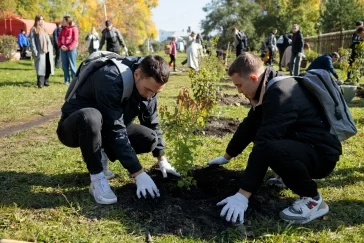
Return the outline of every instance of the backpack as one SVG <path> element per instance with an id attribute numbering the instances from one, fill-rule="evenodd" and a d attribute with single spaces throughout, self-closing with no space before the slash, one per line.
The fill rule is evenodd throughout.
<path id="1" fill-rule="evenodd" d="M 79 67 L 66 93 L 65 99 L 67 103 L 72 99 L 76 99 L 77 91 L 89 76 L 102 67 L 110 63 L 112 63 L 116 66 L 122 77 L 123 85 L 123 92 L 121 102 L 128 99 L 133 91 L 134 85 L 134 78 L 132 70 L 126 65 L 122 63 L 123 57 L 115 53 L 106 51 L 98 51 L 93 53 L 82 62 Z"/>
<path id="2" fill-rule="evenodd" d="M 308 90 L 311 94 L 317 98 L 323 109 L 326 117 L 331 127 L 330 129 L 330 133 L 336 136 L 340 142 L 345 140 L 355 135 L 357 132 L 356 126 L 349 109 L 345 101 L 342 93 L 339 87 L 332 78 L 329 72 L 319 69 L 314 69 L 305 73 L 305 76 L 281 76 L 274 78 L 267 83 L 266 89 L 267 89 L 276 82 L 293 77 L 297 82 Z"/>

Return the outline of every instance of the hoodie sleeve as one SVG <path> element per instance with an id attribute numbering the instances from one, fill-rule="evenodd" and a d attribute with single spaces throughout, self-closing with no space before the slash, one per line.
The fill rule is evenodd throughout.
<path id="1" fill-rule="evenodd" d="M 120 45 L 124 48 L 125 47 L 125 43 L 121 34 L 119 30 L 116 29 L 115 31 Z"/>
<path id="2" fill-rule="evenodd" d="M 111 65 L 108 65 L 96 72 L 93 76 L 94 86 L 94 90 L 97 106 L 102 115 L 103 121 L 103 129 L 102 136 L 103 134 L 104 149 L 112 162 L 116 159 L 120 161 L 124 168 L 128 170 L 130 174 L 135 173 L 142 169 L 142 167 L 133 148 L 132 147 L 127 134 L 126 127 L 124 123 L 124 110 L 120 100 L 123 92 L 122 82 L 119 82 L 121 78 L 115 66 Z"/>

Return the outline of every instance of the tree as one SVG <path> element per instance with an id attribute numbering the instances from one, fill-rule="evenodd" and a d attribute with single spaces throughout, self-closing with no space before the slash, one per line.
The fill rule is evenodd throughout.
<path id="1" fill-rule="evenodd" d="M 218 46 L 221 47 L 226 48 L 227 43 L 233 41 L 233 37 L 231 31 L 233 27 L 237 27 L 242 30 L 246 33 L 249 39 L 249 47 L 255 48 L 256 44 L 257 35 L 252 20 L 256 19 L 260 14 L 260 8 L 258 4 L 254 3 L 250 3 L 246 0 L 212 0 L 212 2 L 206 5 L 203 9 L 207 14 L 206 19 L 201 22 L 201 25 L 205 35 L 209 35 L 215 32 L 220 36 Z"/>
<path id="2" fill-rule="evenodd" d="M 324 10 L 321 18 L 322 28 L 323 32 L 339 31 L 343 29 L 353 29 L 355 25 L 355 22 L 364 18 L 364 13 L 363 15 L 364 8 L 360 1 L 354 0 L 331 0 L 326 2 L 324 6 Z"/>

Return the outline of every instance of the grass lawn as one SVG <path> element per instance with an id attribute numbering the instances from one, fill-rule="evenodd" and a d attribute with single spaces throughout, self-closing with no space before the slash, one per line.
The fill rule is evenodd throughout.
<path id="1" fill-rule="evenodd" d="M 144 229 L 142 223 L 131 221 L 118 205 L 108 206 L 97 205 L 89 194 L 89 178 L 79 150 L 65 147 L 58 140 L 55 133 L 58 120 L 53 120 L 40 126 L 5 137 L 0 139 L 0 238 L 44 242 L 144 242 Z M 278 219 L 266 218 L 261 219 L 247 218 L 254 236 L 245 241 L 259 242 L 364 242 L 364 101 L 357 98 L 350 105 L 359 130 L 358 135 L 343 143 L 343 155 L 335 170 L 328 178 L 317 181 L 319 189 L 330 208 L 330 214 L 326 220 L 318 220 L 303 226 L 289 226 Z M 60 108 L 62 104 L 66 87 L 63 83 L 62 70 L 57 70 L 55 76 L 51 77 L 51 87 L 37 90 L 35 72 L 30 61 L 0 63 L 0 128 L 6 127 L 33 119 Z M 168 234 L 153 236 L 154 242 L 243 242 L 233 227 L 217 235 L 213 235 L 205 239 L 199 239 L 189 236 Z M 195 159 L 196 165 L 204 165 L 208 160 L 224 153 L 225 147 L 232 135 L 229 134 L 222 138 L 210 137 L 202 137 L 205 142 L 198 150 L 198 155 Z M 171 104 L 175 99 L 181 86 L 189 86 L 188 76 L 171 76 L 170 80 L 159 99 L 159 104 Z M 244 118 L 249 109 L 243 106 L 219 106 L 215 113 L 223 117 Z M 111 163 L 111 169 L 118 174 L 117 178 L 111 181 L 112 188 L 118 188 L 133 182 L 119 163 Z M 245 167 L 250 148 L 225 167 L 232 169 L 241 170 Z M 155 162 L 151 155 L 139 156 L 144 167 L 151 167 Z M 296 197 L 288 190 L 280 191 L 280 197 Z M 177 62 L 178 67 L 184 56 L 179 55 Z M 226 93 L 234 94 L 235 90 L 226 90 Z"/>

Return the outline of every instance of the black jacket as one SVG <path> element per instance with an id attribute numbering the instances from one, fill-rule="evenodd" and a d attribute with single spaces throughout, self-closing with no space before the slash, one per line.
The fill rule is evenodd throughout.
<path id="1" fill-rule="evenodd" d="M 285 52 L 284 51 L 290 44 L 291 36 L 290 36 L 286 34 L 285 34 L 281 36 L 283 37 L 283 43 L 279 43 L 279 45 L 277 42 L 277 47 L 281 52 Z"/>
<path id="2" fill-rule="evenodd" d="M 108 28 L 105 28 L 102 32 L 102 37 L 100 43 L 100 48 L 99 48 L 101 51 L 106 39 L 106 49 L 107 51 L 119 53 L 120 51 L 120 45 L 125 48 L 125 44 L 122 36 L 119 30 L 114 27 L 112 27 L 110 31 Z"/>
<path id="3" fill-rule="evenodd" d="M 308 71 L 309 71 L 313 69 L 321 69 L 325 70 L 329 72 L 337 79 L 339 79 L 339 77 L 334 68 L 333 64 L 332 55 L 330 54 L 326 54 L 322 55 L 313 60 L 309 67 L 305 70 Z"/>
<path id="4" fill-rule="evenodd" d="M 240 31 L 235 35 L 235 37 L 237 41 L 236 50 L 248 51 L 248 38 L 246 34 L 244 32 Z"/>
<path id="5" fill-rule="evenodd" d="M 324 113 L 316 98 L 311 95 L 305 88 L 300 86 L 293 78 L 273 84 L 264 95 L 262 105 L 250 110 L 247 116 L 239 126 L 228 145 L 226 152 L 228 155 L 235 157 L 243 151 L 251 141 L 255 144 L 252 153 L 256 151 L 256 147 L 264 146 L 269 141 L 280 140 L 284 139 L 300 141 L 314 146 L 318 154 L 329 161 L 337 161 L 342 152 L 341 144 L 337 138 L 329 132 L 330 128 Z M 268 81 L 274 77 L 280 75 L 276 72 L 272 71 L 269 75 Z M 249 161 L 247 166 L 251 163 L 255 161 Z M 257 93 L 261 91 L 258 89 Z"/>
<path id="6" fill-rule="evenodd" d="M 112 64 L 108 64 L 98 70 L 87 79 L 82 86 L 78 89 L 76 99 L 71 99 L 69 103 L 67 101 L 62 107 L 62 113 L 61 122 L 74 112 L 80 109 L 88 107 L 96 108 L 102 114 L 103 122 L 102 132 L 103 144 L 106 153 L 111 161 L 119 160 L 130 173 L 134 173 L 142 168 L 136 155 L 130 144 L 129 140 L 127 136 L 126 127 L 130 125 L 137 116 L 141 124 L 155 131 L 158 136 L 158 143 L 156 149 L 152 152 L 155 157 L 163 155 L 164 143 L 161 132 L 158 128 L 157 109 L 157 95 L 149 100 L 142 98 L 135 87 L 130 97 L 126 101 L 121 102 L 123 87 L 123 82 L 117 68 Z M 138 66 L 142 58 L 135 57 L 124 58 L 122 62 L 128 66 L 134 71 Z"/>
<path id="7" fill-rule="evenodd" d="M 297 32 L 292 35 L 292 54 L 297 54 L 301 52 L 302 53 L 303 53 L 304 41 L 302 33 L 301 33 L 299 29 Z"/>

